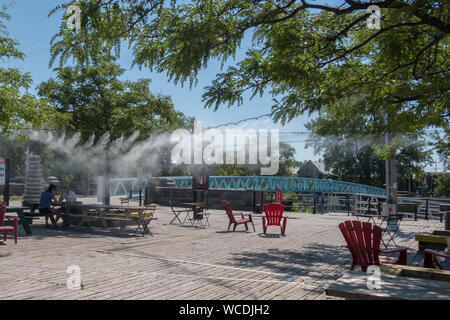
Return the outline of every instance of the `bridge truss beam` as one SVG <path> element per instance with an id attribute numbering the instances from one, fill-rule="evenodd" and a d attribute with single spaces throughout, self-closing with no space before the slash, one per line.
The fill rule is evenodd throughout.
<path id="1" fill-rule="evenodd" d="M 284 192 L 336 193 L 351 194 L 362 194 L 378 196 L 386 196 L 385 189 L 371 186 L 341 181 L 296 177 L 258 176 L 210 176 L 210 189 L 247 190 L 264 190 L 267 192 L 274 192 L 277 187 Z M 117 179 L 111 179 L 111 196 L 125 195 L 139 191 L 137 187 L 137 178 L 121 178 Z M 192 177 L 162 177 L 157 179 L 169 179 L 173 181 L 178 188 L 192 188 Z"/>

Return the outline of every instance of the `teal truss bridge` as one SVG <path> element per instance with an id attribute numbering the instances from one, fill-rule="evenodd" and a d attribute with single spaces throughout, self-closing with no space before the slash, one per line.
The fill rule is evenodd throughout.
<path id="1" fill-rule="evenodd" d="M 385 197 L 385 189 L 349 182 L 297 177 L 259 176 L 210 176 L 209 189 L 246 190 L 264 190 L 267 192 L 274 192 L 277 187 L 284 192 L 324 193 L 362 194 Z M 124 195 L 137 192 L 139 189 L 137 178 L 123 178 L 121 179 L 111 179 L 111 188 L 111 196 Z M 192 188 L 192 177 L 185 176 L 183 177 L 163 177 L 154 179 L 168 179 L 173 181 L 178 188 Z"/>

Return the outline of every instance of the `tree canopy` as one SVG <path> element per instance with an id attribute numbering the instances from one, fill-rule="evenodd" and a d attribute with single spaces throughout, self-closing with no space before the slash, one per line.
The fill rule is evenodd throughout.
<path id="1" fill-rule="evenodd" d="M 136 132 L 140 132 L 137 141 L 145 139 L 151 134 L 173 130 L 186 125 L 190 120 L 180 112 L 176 111 L 169 97 L 153 95 L 149 88 L 150 79 L 140 79 L 136 81 L 123 81 L 118 78 L 126 71 L 118 66 L 114 58 L 106 52 L 102 52 L 97 57 L 94 65 L 85 65 L 77 64 L 76 66 L 56 68 L 57 77 L 41 83 L 38 88 L 39 95 L 46 98 L 54 109 L 63 114 L 71 114 L 71 124 L 82 136 L 82 141 L 87 141 L 94 135 L 96 143 L 102 136 L 108 133 L 112 142 L 123 136 L 128 138 Z"/>
<path id="2" fill-rule="evenodd" d="M 332 173 L 334 178 L 339 180 L 365 184 L 375 186 L 382 188 L 385 183 L 385 161 L 381 160 L 374 145 L 377 139 L 367 137 L 359 139 L 342 136 L 330 136 L 323 138 L 313 135 L 310 139 L 309 144 L 314 148 L 316 152 L 321 152 L 323 160 L 327 169 Z M 424 176 L 423 166 L 427 164 L 430 160 L 430 153 L 424 141 L 418 141 L 414 139 L 410 139 L 400 147 L 396 154 L 398 175 L 398 188 L 403 191 L 408 190 L 409 182 L 412 181 L 411 188 L 417 187 L 417 182 Z"/>
<path id="3" fill-rule="evenodd" d="M 423 135 L 418 133 L 412 133 L 405 135 L 399 135 L 395 138 L 390 147 L 385 148 L 385 136 L 378 134 L 365 134 L 363 129 L 367 120 L 364 115 L 356 113 L 347 117 L 347 122 L 338 126 L 335 120 L 335 114 L 325 107 L 320 117 L 309 122 L 305 127 L 311 132 L 306 146 L 313 148 L 316 154 L 321 153 L 327 169 L 331 171 L 335 177 L 340 180 L 366 184 L 381 187 L 385 184 L 385 164 L 383 160 L 388 152 L 397 159 L 398 185 L 399 190 L 408 190 L 410 180 L 415 185 L 414 178 L 418 181 L 424 174 L 423 167 L 431 162 L 431 154 L 429 145 Z M 326 134 L 331 131 L 334 134 Z"/>
<path id="4" fill-rule="evenodd" d="M 32 84 L 32 79 L 29 73 L 22 73 L 18 68 L 5 68 L 4 63 L 9 60 L 14 59 L 24 60 L 24 55 L 17 47 L 19 43 L 9 37 L 4 21 L 11 17 L 6 13 L 6 6 L 0 7 L 0 133 L 8 133 L 15 129 L 23 127 L 39 127 L 46 125 L 60 126 L 66 121 L 65 117 L 55 115 L 52 109 L 47 104 L 45 100 L 40 100 L 28 92 Z"/>
<path id="5" fill-rule="evenodd" d="M 435 191 L 435 196 L 440 197 L 450 197 L 450 174 L 443 174 L 438 177 L 436 183 L 437 185 L 434 191 Z"/>
<path id="6" fill-rule="evenodd" d="M 70 32 L 63 22 L 59 33 L 55 36 L 52 51 L 52 63 L 58 56 L 63 64 L 71 56 L 89 62 L 91 46 L 87 45 L 85 34 L 90 33 L 98 40 L 120 48 L 121 40 L 128 40 L 133 52 L 135 65 L 166 73 L 173 81 L 194 84 L 201 69 L 212 63 L 224 62 L 235 56 L 246 34 L 253 37 L 253 47 L 247 50 L 244 58 L 217 75 L 203 95 L 205 106 L 217 108 L 221 105 L 242 105 L 245 92 L 254 95 L 269 92 L 274 97 L 273 114 L 275 119 L 285 122 L 305 113 L 310 113 L 327 107 L 334 115 L 332 128 L 343 128 L 350 117 L 356 113 L 364 116 L 366 120 L 359 131 L 372 134 L 388 131 L 401 133 L 418 131 L 430 126 L 447 128 L 450 111 L 450 52 L 448 46 L 450 27 L 449 2 L 441 0 L 383 0 L 374 2 L 353 0 L 345 0 L 339 5 L 330 5 L 302 0 L 206 0 L 194 2 L 153 0 L 113 0 L 104 2 L 99 0 L 80 1 L 82 13 L 81 32 Z M 367 8 L 374 4 L 381 8 L 381 29 L 368 29 L 367 24 Z M 389 125 L 385 120 L 385 113 L 390 113 Z M 348 103 L 354 98 L 358 103 Z"/>
<path id="7" fill-rule="evenodd" d="M 110 54 L 107 47 L 100 49 L 92 64 L 78 64 L 71 66 L 56 68 L 56 77 L 42 83 L 38 87 L 38 94 L 46 99 L 57 113 L 70 115 L 70 125 L 76 129 L 75 133 L 69 131 L 69 136 L 62 142 L 60 137 L 36 137 L 41 141 L 48 141 L 48 146 L 54 148 L 68 156 L 77 159 L 92 170 L 103 172 L 106 167 L 108 171 L 123 174 L 136 174 L 140 170 L 156 174 L 160 172 L 168 173 L 174 168 L 170 164 L 170 153 L 167 149 L 167 132 L 191 125 L 192 119 L 177 111 L 169 97 L 152 94 L 149 88 L 150 79 L 140 79 L 133 81 L 120 79 L 125 70 L 116 63 L 116 58 Z M 65 137 L 61 131 L 61 138 Z"/>
<path id="8" fill-rule="evenodd" d="M 449 170 L 450 168 L 450 127 L 447 127 L 443 135 L 442 135 L 438 133 L 435 134 L 435 141 L 434 146 L 439 157 L 443 165 L 444 170 Z"/>
<path id="9" fill-rule="evenodd" d="M 296 177 L 296 171 L 302 164 L 301 162 L 295 159 L 295 148 L 286 143 L 281 142 L 279 146 L 279 169 L 276 174 L 277 176 L 292 177 Z M 260 175 L 261 169 L 261 165 L 257 165 L 229 164 L 215 164 L 210 166 L 210 174 L 214 176 L 253 176 Z"/>

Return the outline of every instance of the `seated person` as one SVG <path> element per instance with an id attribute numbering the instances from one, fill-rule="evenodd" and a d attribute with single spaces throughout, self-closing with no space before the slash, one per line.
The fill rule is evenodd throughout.
<path id="1" fill-rule="evenodd" d="M 52 207 L 52 201 L 54 205 L 55 204 L 59 203 L 55 196 L 56 192 L 56 186 L 52 184 L 50 184 L 46 191 L 42 192 L 40 197 L 39 210 L 40 213 L 45 215 L 45 219 L 46 227 L 49 227 L 48 221 L 49 217 L 52 223 L 52 227 L 56 228 L 56 222 L 54 218 L 54 211 Z"/>
<path id="2" fill-rule="evenodd" d="M 62 202 L 64 201 L 68 203 L 72 203 L 77 201 L 77 198 L 74 192 L 70 190 L 70 187 L 68 186 L 64 186 L 62 189 L 62 190 L 59 201 Z"/>

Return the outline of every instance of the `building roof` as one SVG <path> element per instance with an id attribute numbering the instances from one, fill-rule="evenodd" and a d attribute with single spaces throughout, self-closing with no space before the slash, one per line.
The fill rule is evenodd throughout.
<path id="1" fill-rule="evenodd" d="M 325 167 L 325 164 L 323 162 L 313 161 L 311 162 L 318 168 L 321 173 L 325 174 L 329 174 L 331 173 L 327 171 Z"/>
<path id="2" fill-rule="evenodd" d="M 323 162 L 315 161 L 308 160 L 308 161 L 304 163 L 304 164 L 299 170 L 306 166 L 307 167 L 312 166 L 316 167 L 319 172 L 325 175 L 329 175 L 332 173 L 325 169 L 325 165 Z"/>

